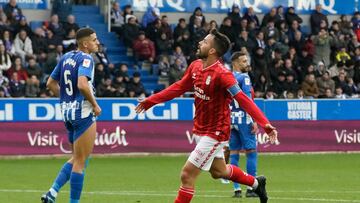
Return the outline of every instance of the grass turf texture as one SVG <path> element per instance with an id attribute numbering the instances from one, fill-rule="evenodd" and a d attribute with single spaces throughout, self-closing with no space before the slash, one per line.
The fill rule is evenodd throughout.
<path id="1" fill-rule="evenodd" d="M 323 154 L 319 155 L 259 155 L 259 174 L 265 174 L 268 179 L 268 191 L 270 198 L 269 202 L 277 203 L 334 202 L 360 202 L 360 154 Z M 187 158 L 186 156 L 172 157 L 150 156 L 146 157 L 126 157 L 92 158 L 89 167 L 86 171 L 85 182 L 81 203 L 117 202 L 132 203 L 158 203 L 173 202 L 179 186 L 179 176 L 180 170 Z M 0 202 L 15 203 L 32 203 L 40 202 L 40 197 L 51 185 L 65 159 L 53 159 L 26 159 L 0 160 Z M 192 202 L 197 203 L 248 202 L 259 202 L 259 200 L 246 198 L 238 199 L 230 198 L 233 194 L 231 184 L 227 185 L 221 184 L 219 180 L 213 180 L 208 173 L 203 173 L 199 178 L 196 185 L 196 194 Z M 68 202 L 69 192 L 68 183 L 58 195 L 57 202 L 62 203 Z M 241 156 L 241 164 L 244 169 L 244 156 Z M 243 191 L 247 188 L 243 187 Z"/>

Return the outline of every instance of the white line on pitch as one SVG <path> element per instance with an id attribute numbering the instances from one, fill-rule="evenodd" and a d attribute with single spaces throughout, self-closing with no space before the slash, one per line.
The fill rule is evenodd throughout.
<path id="1" fill-rule="evenodd" d="M 135 194 L 139 196 L 153 196 L 168 197 L 172 197 L 175 195 L 176 191 L 172 191 L 170 192 L 175 194 L 163 193 L 159 193 L 159 191 L 87 191 L 89 192 L 84 191 L 83 194 L 94 195 L 126 195 L 126 196 Z M 360 200 L 354 200 L 336 199 L 314 198 L 303 198 L 281 197 L 277 197 L 271 196 L 270 199 L 286 200 L 299 201 L 304 201 L 325 202 L 343 202 L 356 203 L 360 203 Z M 11 189 L 0 189 L 0 192 L 5 193 L 40 193 L 40 194 L 45 191 L 39 190 L 31 190 Z M 230 196 L 220 195 L 212 195 L 198 194 L 195 196 L 199 197 L 210 198 L 227 198 Z M 62 193 L 69 193 L 69 191 L 62 191 Z M 203 191 L 203 193 L 205 192 L 209 192 L 207 191 Z M 222 191 L 217 191 L 220 192 Z"/>

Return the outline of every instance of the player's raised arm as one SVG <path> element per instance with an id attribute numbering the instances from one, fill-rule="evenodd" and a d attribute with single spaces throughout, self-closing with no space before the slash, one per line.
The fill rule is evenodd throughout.
<path id="1" fill-rule="evenodd" d="M 275 127 L 273 127 L 263 113 L 256 105 L 241 89 L 238 84 L 235 80 L 234 76 L 229 72 L 229 73 L 224 74 L 222 80 L 227 88 L 228 91 L 239 104 L 241 108 L 243 108 L 265 131 L 269 136 L 271 142 L 275 142 L 277 138 L 277 132 Z"/>
<path id="2" fill-rule="evenodd" d="M 168 101 L 176 97 L 178 97 L 190 90 L 191 90 L 192 86 L 191 71 L 192 65 L 190 65 L 181 80 L 176 82 L 167 88 L 158 93 L 152 95 L 139 103 L 135 109 L 137 113 L 141 113 L 152 107 L 154 105 Z"/>

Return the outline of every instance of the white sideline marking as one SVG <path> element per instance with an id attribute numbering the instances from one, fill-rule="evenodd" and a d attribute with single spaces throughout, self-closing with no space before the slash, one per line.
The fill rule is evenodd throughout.
<path id="1" fill-rule="evenodd" d="M 87 191 L 89 192 L 84 191 L 83 194 L 94 195 L 124 195 L 128 196 L 132 195 L 145 196 L 151 196 L 170 197 L 174 197 L 177 191 L 171 191 L 167 192 L 161 191 Z M 360 203 L 360 200 L 333 199 L 317 198 L 302 198 L 282 197 L 278 197 L 272 196 L 268 199 L 288 200 L 297 201 L 303 201 L 326 202 L 343 202 L 356 203 Z M 45 191 L 41 190 L 37 190 L 5 189 L 0 189 L 0 193 L 37 193 L 41 194 Z M 229 195 L 215 195 L 201 194 L 204 193 L 209 192 L 226 193 L 230 193 L 225 191 L 199 191 L 200 194 L 196 194 L 195 197 L 212 198 L 229 198 Z M 277 192 L 281 193 L 286 192 L 290 192 L 307 193 L 310 191 L 268 191 L 271 192 Z M 322 191 L 328 193 L 332 193 L 336 191 Z M 62 191 L 62 193 L 69 193 L 69 191 Z M 357 193 L 360 191 L 347 191 Z"/>

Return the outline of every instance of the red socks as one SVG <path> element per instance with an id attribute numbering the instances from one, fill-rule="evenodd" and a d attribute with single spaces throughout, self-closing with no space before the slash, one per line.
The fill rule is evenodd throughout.
<path id="1" fill-rule="evenodd" d="M 182 186 L 179 188 L 178 195 L 176 198 L 174 203 L 190 203 L 191 200 L 194 194 L 194 189 L 192 188 L 186 188 Z"/>
<path id="2" fill-rule="evenodd" d="M 231 171 L 229 176 L 229 180 L 230 180 L 237 183 L 243 184 L 249 186 L 253 186 L 255 179 L 253 176 L 249 175 L 241 170 L 241 169 L 233 165 L 227 165 L 227 166 L 230 170 Z"/>

